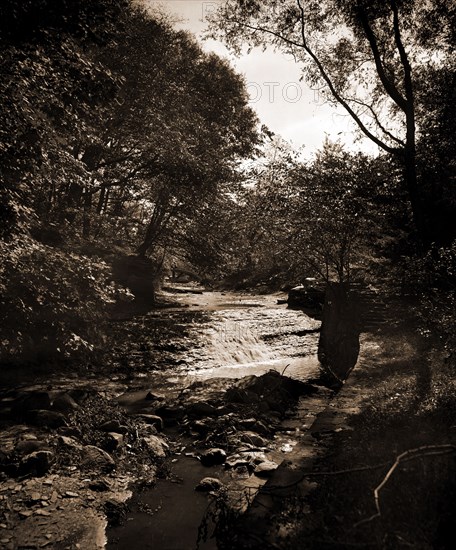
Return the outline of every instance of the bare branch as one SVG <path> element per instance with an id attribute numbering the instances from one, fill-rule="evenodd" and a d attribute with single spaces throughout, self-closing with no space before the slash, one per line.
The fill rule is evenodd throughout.
<path id="1" fill-rule="evenodd" d="M 354 527 L 370 522 L 378 517 L 381 517 L 380 496 L 380 492 L 386 485 L 396 469 L 401 463 L 419 458 L 430 456 L 439 456 L 456 452 L 456 445 L 445 444 L 443 445 L 429 445 L 407 450 L 396 457 L 394 462 L 381 482 L 374 490 L 374 500 L 376 509 L 376 513 L 369 517 L 356 523 Z"/>
<path id="2" fill-rule="evenodd" d="M 307 44 L 305 33 L 305 14 L 300 0 L 297 1 L 301 14 L 301 31 L 303 43 L 302 46 L 315 63 L 322 77 L 327 84 L 333 96 L 344 108 L 350 115 L 364 134 L 382 149 L 391 154 L 397 155 L 402 154 L 402 149 L 400 148 L 391 147 L 376 136 L 367 128 L 356 113 L 344 99 L 340 93 L 336 89 L 331 79 L 327 73 L 321 62 L 311 48 Z"/>
<path id="3" fill-rule="evenodd" d="M 364 107 L 369 110 L 376 123 L 380 130 L 392 140 L 402 146 L 406 146 L 405 145 L 404 141 L 397 137 L 384 127 L 375 111 L 372 106 L 360 100 L 353 98 L 343 98 L 348 102 L 352 102 Z"/>

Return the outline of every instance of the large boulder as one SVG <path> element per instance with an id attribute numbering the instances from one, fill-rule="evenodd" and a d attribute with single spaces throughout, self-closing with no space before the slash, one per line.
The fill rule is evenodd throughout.
<path id="1" fill-rule="evenodd" d="M 12 413 L 19 416 L 23 416 L 30 411 L 39 409 L 40 410 L 47 410 L 51 408 L 51 401 L 49 393 L 44 391 L 37 391 L 35 392 L 28 392 L 21 395 L 12 403 Z"/>
<path id="2" fill-rule="evenodd" d="M 20 462 L 18 473 L 23 476 L 31 475 L 40 477 L 45 475 L 49 470 L 55 458 L 52 451 L 47 451 L 41 450 L 27 455 Z"/>
<path id="3" fill-rule="evenodd" d="M 115 463 L 112 457 L 104 450 L 92 445 L 87 445 L 82 448 L 80 452 L 80 465 L 83 470 L 110 472 L 115 468 Z"/>
<path id="4" fill-rule="evenodd" d="M 209 466 L 220 465 L 225 463 L 227 457 L 226 453 L 223 449 L 217 448 L 211 448 L 201 454 L 200 459 L 201 463 L 205 466 Z"/>
<path id="5" fill-rule="evenodd" d="M 25 418 L 28 423 L 35 426 L 44 427 L 52 429 L 67 426 L 67 422 L 64 415 L 60 412 L 48 410 L 31 410 L 26 412 Z"/>

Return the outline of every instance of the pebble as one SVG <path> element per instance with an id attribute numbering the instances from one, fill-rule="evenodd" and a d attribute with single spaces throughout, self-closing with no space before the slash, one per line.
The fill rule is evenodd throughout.
<path id="1" fill-rule="evenodd" d="M 71 491 L 66 491 L 64 495 L 66 497 L 72 498 L 76 498 L 79 497 L 79 494 Z"/>

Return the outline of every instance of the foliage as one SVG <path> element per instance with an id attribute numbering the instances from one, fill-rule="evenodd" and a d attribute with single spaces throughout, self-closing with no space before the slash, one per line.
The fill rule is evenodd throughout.
<path id="1" fill-rule="evenodd" d="M 49 358 L 61 359 L 77 355 L 84 357 L 103 341 L 100 323 L 103 319 L 103 313 L 107 305 L 114 301 L 115 289 L 109 285 L 109 269 L 105 262 L 90 260 L 74 253 L 64 252 L 37 242 L 23 235 L 20 242 L 0 242 L 0 248 L 3 260 L 0 275 L 0 288 L 2 319 L 0 362 L 7 363 L 20 360 L 33 362 Z"/>
<path id="2" fill-rule="evenodd" d="M 438 3 L 413 1 L 407 2 L 390 1 L 340 0 L 313 1 L 289 0 L 283 3 L 272 0 L 265 2 L 230 0 L 223 3 L 212 18 L 212 36 L 224 39 L 237 53 L 246 41 L 251 46 L 273 46 L 291 55 L 302 66 L 303 76 L 330 102 L 341 105 L 351 117 L 363 136 L 367 137 L 381 149 L 397 158 L 403 168 L 403 179 L 415 225 L 421 240 L 430 241 L 436 236 L 429 210 L 435 207 L 418 172 L 418 166 L 423 161 L 417 154 L 417 142 L 425 125 L 423 110 L 419 108 L 422 95 L 416 89 L 426 90 L 437 68 L 444 67 L 454 75 L 454 22 L 455 12 L 453 3 L 447 0 Z M 426 97 L 426 105 L 440 100 L 436 97 Z"/>
<path id="3" fill-rule="evenodd" d="M 321 281 L 349 281 L 354 268 L 358 277 L 368 271 L 384 225 L 384 213 L 380 198 L 385 182 L 391 178 L 390 167 L 379 159 L 370 159 L 360 154 L 350 154 L 338 144 L 328 142 L 312 161 L 303 161 L 283 142 L 275 140 L 266 148 L 263 159 L 256 162 L 249 174 L 249 182 L 238 195 L 236 207 L 236 258 L 232 263 L 232 272 L 249 273 L 251 283 L 256 276 L 264 282 L 298 282 L 307 277 L 316 277 Z"/>
<path id="4" fill-rule="evenodd" d="M 79 350 L 92 350 L 98 343 L 104 306 L 114 291 L 109 282 L 108 266 L 91 254 L 95 249 L 112 258 L 115 252 L 149 254 L 159 265 L 168 249 L 190 250 L 200 234 L 189 240 L 182 228 L 191 226 L 194 220 L 209 216 L 209 205 L 222 203 L 216 196 L 236 180 L 239 159 L 251 153 L 257 143 L 256 116 L 248 106 L 244 82 L 220 57 L 205 53 L 189 34 L 174 31 L 164 17 L 155 18 L 130 0 L 38 2 L 5 0 L 0 8 L 0 41 L 2 48 L 0 91 L 0 176 L 1 180 L 0 241 L 5 260 L 2 269 L 2 360 L 29 358 L 44 350 L 63 357 Z"/>

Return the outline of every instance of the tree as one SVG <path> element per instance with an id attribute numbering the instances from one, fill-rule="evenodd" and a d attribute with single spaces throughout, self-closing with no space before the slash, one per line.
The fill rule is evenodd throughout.
<path id="1" fill-rule="evenodd" d="M 245 41 L 254 46 L 269 44 L 293 56 L 303 66 L 303 74 L 311 84 L 324 89 L 328 101 L 341 105 L 354 121 L 362 133 L 383 150 L 399 159 L 403 168 L 404 179 L 416 227 L 422 239 L 429 240 L 430 231 L 427 213 L 427 198 L 417 172 L 417 136 L 421 130 L 422 120 L 417 120 L 417 73 L 425 65 L 449 64 L 453 58 L 452 25 L 454 18 L 454 5 L 448 0 L 434 3 L 411 0 L 407 2 L 396 0 L 340 0 L 310 1 L 296 0 L 259 2 L 255 0 L 227 0 L 212 18 L 212 33 L 239 51 Z"/>

